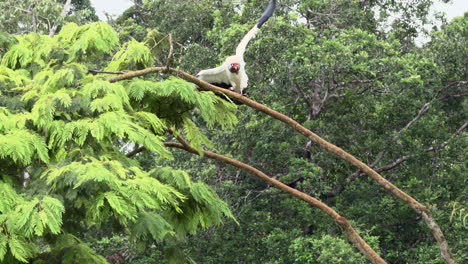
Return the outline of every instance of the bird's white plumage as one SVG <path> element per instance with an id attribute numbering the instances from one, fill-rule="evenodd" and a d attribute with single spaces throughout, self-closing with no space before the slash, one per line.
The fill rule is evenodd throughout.
<path id="1" fill-rule="evenodd" d="M 243 56 L 245 52 L 247 45 L 251 39 L 255 37 L 255 36 L 258 31 L 258 27 L 254 26 L 243 38 L 236 48 L 236 55 L 228 57 L 221 66 L 214 68 L 200 71 L 197 75 L 198 78 L 209 83 L 222 83 L 226 84 L 231 85 L 231 89 L 241 94 L 244 89 L 248 87 L 248 77 L 245 70 L 245 64 Z M 237 73 L 233 73 L 229 71 L 229 66 L 234 63 L 239 64 L 240 68 Z"/>
<path id="2" fill-rule="evenodd" d="M 225 71 L 227 70 L 225 66 L 221 64 L 221 66 L 215 68 L 203 70 L 198 73 L 197 76 L 200 79 L 209 83 L 222 83 L 229 84 L 229 80 L 228 76 Z"/>
<path id="3" fill-rule="evenodd" d="M 245 89 L 248 85 L 248 77 L 245 71 L 245 63 L 242 56 L 235 55 L 227 58 L 221 66 L 214 68 L 200 71 L 197 75 L 198 78 L 209 83 L 222 83 L 226 84 L 231 85 L 231 89 L 237 92 L 242 94 L 243 89 Z M 233 73 L 229 71 L 229 66 L 234 63 L 239 64 L 240 68 L 237 73 Z"/>
<path id="4" fill-rule="evenodd" d="M 257 26 L 254 26 L 244 37 L 238 45 L 236 49 L 236 55 L 244 57 L 243 56 L 245 52 L 246 48 L 246 47 L 250 40 L 255 37 L 259 29 Z"/>
<path id="5" fill-rule="evenodd" d="M 228 57 L 221 66 L 214 68 L 200 71 L 197 75 L 198 78 L 209 83 L 216 84 L 226 84 L 231 86 L 231 89 L 241 94 L 244 89 L 248 86 L 248 77 L 245 70 L 244 54 L 247 46 L 251 39 L 255 37 L 259 29 L 268 19 L 272 14 L 275 8 L 276 1 L 272 0 L 264 13 L 260 19 L 258 24 L 253 27 L 243 38 L 238 45 L 236 49 L 236 55 Z M 231 64 L 239 64 L 240 66 L 237 72 L 228 71 Z"/>

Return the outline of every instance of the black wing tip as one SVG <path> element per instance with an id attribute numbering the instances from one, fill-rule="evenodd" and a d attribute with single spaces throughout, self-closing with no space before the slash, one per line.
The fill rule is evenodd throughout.
<path id="1" fill-rule="evenodd" d="M 276 4 L 276 0 L 271 0 L 269 4 L 265 11 L 264 12 L 262 16 L 257 24 L 257 27 L 260 28 L 272 15 L 275 9 Z"/>

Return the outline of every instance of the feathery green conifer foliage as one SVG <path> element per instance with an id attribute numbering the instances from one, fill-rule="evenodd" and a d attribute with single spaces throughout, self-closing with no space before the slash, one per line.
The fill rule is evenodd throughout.
<path id="1" fill-rule="evenodd" d="M 121 44 L 116 32 L 104 22 L 98 22 L 83 26 L 67 23 L 55 37 L 35 34 L 12 36 L 5 33 L 0 34 L 0 249 L 0 263 L 106 263 L 106 259 L 100 256 L 78 238 L 80 233 L 90 228 L 104 229 L 108 232 L 130 232 L 133 241 L 140 243 L 161 243 L 168 240 L 173 240 L 220 223 L 226 217 L 234 219 L 228 207 L 211 188 L 201 182 L 194 182 L 186 172 L 167 167 L 155 168 L 151 171 L 144 171 L 138 162 L 125 155 L 134 147 L 143 146 L 154 154 L 155 159 L 172 160 L 174 155 L 163 145 L 168 128 L 183 134 L 198 151 L 210 143 L 191 119 L 195 118 L 210 127 L 230 128 L 236 123 L 235 106 L 220 99 L 210 92 L 199 92 L 194 85 L 173 77 L 163 80 L 161 76 L 138 78 L 118 83 L 107 82 L 108 75 L 91 75 L 88 69 L 128 70 L 139 69 L 155 64 L 155 56 L 145 44 L 134 40 Z"/>

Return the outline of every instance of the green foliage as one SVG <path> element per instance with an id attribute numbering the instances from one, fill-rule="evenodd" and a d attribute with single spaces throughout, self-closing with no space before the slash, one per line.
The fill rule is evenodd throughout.
<path id="1" fill-rule="evenodd" d="M 90 75 L 101 69 L 128 71 L 167 64 L 191 73 L 214 66 L 232 53 L 239 40 L 261 14 L 268 0 L 242 1 L 139 1 L 114 22 L 115 30 L 102 22 L 79 26 L 92 17 L 88 0 L 72 0 L 72 11 L 64 18 L 57 18 L 64 1 L 48 0 L 36 2 L 5 0 L 0 5 L 0 30 L 14 34 L 0 33 L 0 263 L 104 263 L 121 261 L 137 263 L 163 262 L 163 254 L 173 263 L 299 263 L 365 263 L 363 257 L 342 237 L 339 228 L 322 212 L 275 190 L 239 170 L 215 161 L 200 162 L 199 158 L 178 151 L 170 152 L 162 143 L 182 134 L 199 152 L 206 147 L 250 164 L 291 186 L 313 195 L 330 205 L 366 233 L 365 239 L 390 263 L 441 263 L 437 246 L 424 225 L 409 208 L 391 197 L 367 177 L 353 178 L 354 169 L 322 151 L 281 123 L 244 106 L 236 107 L 211 93 L 198 91 L 194 85 L 173 77 L 155 74 L 114 83 L 107 82 L 110 75 Z M 431 23 L 427 16 L 432 0 L 399 1 L 311 0 L 282 0 L 274 15 L 248 47 L 246 57 L 249 85 L 248 96 L 290 116 L 378 169 L 405 157 L 409 158 L 382 175 L 431 208 L 459 263 L 468 260 L 465 218 L 466 139 L 462 133 L 452 136 L 466 120 L 467 40 L 467 15 L 432 30 L 432 40 L 421 48 L 412 39 Z M 61 31 L 53 37 L 45 36 L 54 24 L 46 22 L 53 20 Z M 131 151 L 144 146 L 146 152 L 127 158 Z M 448 145 L 436 150 L 430 148 L 444 142 Z M 223 229 L 211 228 L 224 222 Z M 75 22 L 62 27 L 65 21 Z M 172 57 L 167 60 L 172 45 Z M 170 127 L 174 134 L 165 133 Z"/>
<path id="2" fill-rule="evenodd" d="M 21 262 L 26 263 L 28 262 L 28 258 L 32 257 L 35 250 L 34 246 L 26 241 L 21 239 L 19 239 L 14 236 L 13 236 L 8 239 L 9 252 L 10 251 L 13 257 L 17 260 Z M 4 257 L 3 255 L 2 258 Z"/>
<path id="3" fill-rule="evenodd" d="M 49 158 L 48 155 L 48 151 L 45 143 L 43 139 L 39 135 L 30 132 L 26 130 L 11 130 L 4 134 L 0 139 L 0 158 L 4 159 L 9 158 L 18 163 L 26 165 L 30 164 L 35 156 L 39 157 L 43 162 L 48 162 Z"/>
<path id="4" fill-rule="evenodd" d="M 160 215 L 148 212 L 149 213 L 143 213 L 138 216 L 138 220 L 136 224 L 132 228 L 131 232 L 134 239 L 139 240 L 147 240 L 149 235 L 149 238 L 155 241 L 159 242 L 163 241 L 166 236 L 176 234 L 172 230 L 172 226 L 162 217 Z"/>
<path id="5" fill-rule="evenodd" d="M 451 214 L 450 219 L 451 222 L 456 221 L 457 221 L 461 222 L 463 226 L 468 226 L 467 220 L 468 218 L 468 208 L 464 206 L 457 202 L 452 202 L 451 204 L 453 209 Z"/>
<path id="6" fill-rule="evenodd" d="M 13 34 L 34 33 L 49 34 L 56 27 L 58 30 L 65 22 L 74 22 L 80 24 L 84 24 L 91 21 L 97 21 L 98 19 L 92 6 L 90 0 L 75 0 L 71 1 L 71 5 L 68 13 L 63 18 L 61 14 L 66 1 L 60 0 L 43 0 L 36 2 L 7 0 L 3 0 L 0 4 L 0 10 L 5 10 L 0 15 L 0 31 L 5 31 Z"/>
<path id="7" fill-rule="evenodd" d="M 48 257 L 55 260 L 59 263 L 74 263 L 99 264 L 107 264 L 108 262 L 104 257 L 97 255 L 95 251 L 86 244 L 76 237 L 71 234 L 63 234 L 58 236 L 56 240 L 56 251 L 49 253 Z M 36 260 L 38 261 L 32 262 L 38 264 L 45 263 L 40 260 Z"/>
<path id="8" fill-rule="evenodd" d="M 44 229 L 46 228 L 53 234 L 59 234 L 62 221 L 62 215 L 64 211 L 64 207 L 59 200 L 46 196 L 40 201 L 36 199 L 22 204 L 17 207 L 14 214 L 11 219 L 6 220 L 7 225 L 9 221 L 16 222 L 15 225 L 16 232 L 20 232 L 27 237 L 32 237 L 33 235 L 40 236 L 44 235 Z"/>
<path id="9" fill-rule="evenodd" d="M 121 50 L 117 52 L 107 68 L 107 70 L 112 71 L 119 71 L 125 69 L 132 69 L 137 70 L 146 68 L 154 65 L 154 59 L 149 48 L 143 43 L 137 42 L 135 39 L 124 44 Z"/>
<path id="10" fill-rule="evenodd" d="M 17 36 L 18 43 L 10 47 L 10 49 L 4 55 L 2 59 L 2 65 L 6 66 L 12 69 L 25 68 L 34 62 L 40 64 L 42 67 L 45 63 L 43 57 L 50 55 L 51 49 L 54 45 L 53 41 L 50 37 L 31 33 L 27 35 L 21 36 L 22 37 Z M 42 49 L 39 47 L 43 47 Z"/>
<path id="11" fill-rule="evenodd" d="M 4 32 L 0 32 L 0 55 L 1 55 L 11 46 L 16 43 L 16 39 L 12 36 L 9 34 Z"/>
<path id="12" fill-rule="evenodd" d="M 223 216 L 230 218 L 235 221 L 234 217 L 226 203 L 222 201 L 212 189 L 202 182 L 192 182 L 186 172 L 179 170 L 174 170 L 168 167 L 164 167 L 153 170 L 151 173 L 163 182 L 175 187 L 179 191 L 185 195 L 186 199 L 180 205 L 180 212 L 173 211 L 169 216 L 170 221 L 173 225 L 177 234 L 184 234 L 186 233 L 195 234 L 199 226 L 205 229 L 213 225 L 221 223 Z"/>
<path id="13" fill-rule="evenodd" d="M 117 233 L 132 232 L 131 242 L 149 247 L 155 243 L 163 244 L 221 223 L 224 217 L 234 218 L 228 207 L 211 188 L 201 182 L 193 182 L 186 172 L 165 168 L 166 173 L 182 176 L 188 185 L 182 187 L 181 181 L 160 177 L 159 170 L 145 170 L 139 162 L 125 155 L 134 148 L 143 147 L 159 162 L 174 160 L 174 156 L 163 144 L 168 127 L 182 128 L 197 149 L 210 143 L 189 116 L 200 117 L 210 127 L 232 128 L 237 120 L 234 114 L 235 106 L 220 99 L 212 93 L 197 91 L 195 86 L 177 78 L 161 79 L 143 77 L 119 83 L 111 83 L 105 77 L 90 75 L 88 70 L 98 68 L 105 64 L 112 70 L 131 70 L 150 66 L 156 61 L 147 45 L 133 40 L 124 44 L 122 50 L 113 54 L 120 45 L 116 31 L 105 23 L 99 22 L 81 26 L 71 23 L 64 26 L 58 35 L 52 37 L 36 34 L 16 35 L 16 42 L 8 35 L 2 35 L 2 54 L 0 70 L 0 172 L 0 239 L 0 263 L 75 263 L 108 263 L 78 237 L 91 227 Z"/>
<path id="14" fill-rule="evenodd" d="M 65 210 L 61 201 L 49 196 L 43 196 L 39 201 L 38 197 L 31 200 L 26 200 L 21 196 L 9 185 L 0 181 L 0 193 L 2 200 L 0 207 L 0 221 L 2 224 L 0 239 L 0 261 L 2 261 L 7 253 L 11 253 L 12 256 L 19 261 L 27 263 L 29 258 L 33 257 L 37 250 L 35 245 L 29 239 L 39 236 L 43 236 L 47 234 L 58 235 L 61 231 L 62 221 L 62 217 Z"/>
<path id="15" fill-rule="evenodd" d="M 364 264 L 369 262 L 359 253 L 355 251 L 353 247 L 346 241 L 342 239 L 328 235 L 324 235 L 321 237 L 316 239 L 312 238 L 306 238 L 302 237 L 295 239 L 289 248 L 295 259 L 295 263 L 305 263 L 309 264 L 316 263 L 329 263 Z"/>
<path id="16" fill-rule="evenodd" d="M 116 32 L 105 22 L 96 22 L 83 26 L 79 26 L 73 23 L 66 24 L 57 36 L 57 38 L 62 40 L 65 45 L 70 45 L 68 62 L 74 61 L 81 58 L 85 59 L 96 59 L 101 57 L 106 54 L 110 54 L 119 44 L 119 40 Z"/>
<path id="17" fill-rule="evenodd" d="M 273 16 L 248 45 L 245 59 L 249 80 L 248 97 L 288 115 L 318 134 L 376 168 L 384 168 L 403 157 L 408 158 L 393 168 L 381 172 L 383 176 L 423 203 L 430 205 L 458 262 L 466 262 L 466 232 L 457 209 L 450 223 L 453 208 L 448 204 L 454 200 L 465 206 L 466 137 L 461 134 L 451 137 L 466 121 L 466 97 L 467 63 L 466 16 L 457 18 L 449 23 L 442 21 L 440 29 L 428 14 L 432 0 L 403 1 L 307 0 L 285 0 L 278 4 Z M 441 263 L 439 251 L 430 233 L 414 212 L 404 204 L 399 202 L 365 176 L 354 177 L 355 169 L 323 151 L 283 124 L 245 106 L 240 106 L 237 115 L 240 123 L 232 131 L 205 129 L 203 120 L 195 118 L 190 119 L 210 141 L 215 151 L 247 163 L 293 187 L 319 198 L 369 234 L 366 238 L 388 263 Z M 315 264 L 321 256 L 323 263 L 343 262 L 362 263 L 366 261 L 341 235 L 341 230 L 325 215 L 270 188 L 246 173 L 219 162 L 200 160 L 180 153 L 174 153 L 178 166 L 214 186 L 228 201 L 241 225 L 227 224 L 220 230 L 209 230 L 193 237 L 185 248 L 199 263 L 304 263 L 308 259 Z M 140 14 L 134 9 L 123 15 L 121 25 L 128 28 L 128 18 L 148 18 L 141 25 L 158 30 L 160 40 L 168 33 L 172 34 L 175 48 L 173 65 L 191 73 L 217 65 L 233 52 L 242 37 L 260 16 L 268 0 L 214 2 L 199 0 L 181 3 L 177 1 L 146 1 Z M 422 47 L 415 44 L 414 37 L 432 27 L 432 40 Z M 150 156 L 140 156 L 148 167 L 154 166 Z M 310 247 L 310 240 L 317 244 L 325 241 L 334 247 L 322 243 L 320 249 Z M 448 141 L 448 145 L 434 151 L 426 150 Z M 185 138 L 189 127 L 181 119 L 176 124 L 183 124 Z M 180 17 L 188 18 L 179 24 Z M 140 28 L 133 33 L 141 35 Z M 202 146 L 206 143 L 190 143 Z M 304 262 L 295 259 L 303 257 Z"/>
<path id="18" fill-rule="evenodd" d="M 183 119 L 184 123 L 184 129 L 187 140 L 189 141 L 191 146 L 196 149 L 199 153 L 199 154 L 203 156 L 203 145 L 207 146 L 208 147 L 212 147 L 213 145 L 212 144 L 207 137 L 205 137 L 193 122 L 187 117 Z"/>
<path id="19" fill-rule="evenodd" d="M 199 92 L 194 85 L 185 81 L 172 77 L 161 82 L 154 82 L 137 79 L 125 83 L 126 90 L 130 98 L 134 100 L 140 101 L 145 104 L 145 109 L 156 114 L 157 116 L 162 117 L 169 121 L 169 125 L 180 125 L 187 113 L 193 110 L 197 114 L 206 122 L 209 127 L 213 127 L 216 123 L 224 129 L 230 129 L 238 122 L 235 113 L 236 106 L 223 100 L 216 96 L 211 92 Z M 174 115 L 170 110 L 176 108 L 178 115 Z"/>

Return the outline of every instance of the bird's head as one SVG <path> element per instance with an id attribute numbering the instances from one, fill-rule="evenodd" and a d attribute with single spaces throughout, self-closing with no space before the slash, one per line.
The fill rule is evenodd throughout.
<path id="1" fill-rule="evenodd" d="M 240 64 L 238 63 L 231 63 L 228 68 L 231 73 L 238 73 L 240 68 Z"/>

